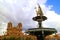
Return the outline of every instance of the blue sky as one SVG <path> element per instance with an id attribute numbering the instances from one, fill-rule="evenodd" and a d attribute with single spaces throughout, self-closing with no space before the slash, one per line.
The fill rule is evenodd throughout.
<path id="1" fill-rule="evenodd" d="M 52 9 L 50 10 L 54 10 L 56 13 L 60 14 L 60 0 L 47 0 L 46 5 L 53 5 Z"/>
<path id="2" fill-rule="evenodd" d="M 24 0 L 0 0 L 0 32 L 1 30 L 0 34 L 4 34 L 2 33 L 5 32 L 7 27 L 7 24 L 10 20 L 15 26 L 20 22 L 21 22 L 23 26 L 23 29 L 34 28 L 38 26 L 37 23 L 38 22 L 33 21 L 32 18 L 36 16 L 36 13 L 34 8 L 38 5 L 36 4 L 39 3 L 43 12 L 45 16 L 47 16 L 48 19 L 47 20 L 43 22 L 43 27 L 56 28 L 59 34 L 60 32 L 60 21 L 59 17 L 60 19 L 59 10 L 60 10 L 58 2 L 59 4 L 59 1 L 57 0 L 53 1 L 55 0 L 51 1 L 53 0 L 49 1 L 51 0 L 26 0 L 28 1 Z M 56 2 L 55 3 L 55 1 L 56 1 Z M 58 6 L 55 6 L 56 5 Z"/>

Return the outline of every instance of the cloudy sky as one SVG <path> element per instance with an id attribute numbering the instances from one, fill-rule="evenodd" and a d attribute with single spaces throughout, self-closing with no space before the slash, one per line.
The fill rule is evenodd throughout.
<path id="1" fill-rule="evenodd" d="M 36 17 L 36 13 L 34 8 L 38 5 L 36 4 L 39 3 L 42 9 L 45 16 L 47 16 L 48 19 L 47 20 L 43 22 L 43 27 L 56 28 L 59 34 L 60 30 L 60 11 L 59 13 L 60 9 L 59 6 L 60 8 L 59 3 L 60 5 L 60 0 L 0 0 L 0 32 L 1 30 L 0 35 L 4 33 L 3 32 L 6 30 L 7 26 L 7 24 L 10 20 L 13 24 L 14 25 L 16 26 L 20 21 L 23 25 L 23 30 L 30 28 L 37 27 L 37 22 L 33 21 L 32 19 L 35 15 Z"/>

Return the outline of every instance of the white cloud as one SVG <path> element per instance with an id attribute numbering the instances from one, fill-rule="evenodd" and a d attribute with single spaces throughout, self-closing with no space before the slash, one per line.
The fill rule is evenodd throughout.
<path id="1" fill-rule="evenodd" d="M 0 22 L 0 35 L 3 35 L 6 30 L 7 26 L 7 24 L 3 22 Z"/>
<path id="2" fill-rule="evenodd" d="M 57 14 L 55 11 L 49 9 L 53 9 L 51 7 L 47 7 L 48 8 L 45 15 L 47 16 L 48 19 L 45 22 L 43 22 L 43 25 L 51 28 L 56 28 L 58 32 L 60 32 L 59 28 L 60 29 L 60 25 L 59 25 L 60 24 L 60 19 L 59 19 L 60 18 L 60 15 Z M 49 5 L 50 6 L 50 5 Z M 46 6 L 45 7 L 46 7 Z"/>
<path id="3" fill-rule="evenodd" d="M 5 22 L 11 21 L 12 23 L 17 24 L 18 22 L 22 22 L 23 24 L 23 28 L 26 28 L 37 27 L 37 23 L 31 19 L 36 15 L 34 9 L 34 8 L 38 2 L 40 4 L 43 11 L 44 15 L 48 17 L 48 19 L 47 20 L 43 22 L 43 26 L 52 27 L 56 28 L 60 28 L 59 25 L 60 27 L 59 23 L 60 25 L 60 18 L 59 20 L 60 14 L 59 16 L 56 12 L 55 14 L 55 11 L 51 11 L 51 9 L 53 6 L 54 5 L 50 5 L 46 6 L 45 4 L 47 0 L 0 0 L 0 21 Z"/>

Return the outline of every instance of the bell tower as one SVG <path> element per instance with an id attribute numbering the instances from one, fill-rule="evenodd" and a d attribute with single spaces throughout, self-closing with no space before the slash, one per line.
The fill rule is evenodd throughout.
<path id="1" fill-rule="evenodd" d="M 17 28 L 18 30 L 22 31 L 22 23 L 18 23 Z"/>
<path id="2" fill-rule="evenodd" d="M 12 23 L 10 22 L 8 22 L 7 29 L 11 29 L 12 27 Z"/>

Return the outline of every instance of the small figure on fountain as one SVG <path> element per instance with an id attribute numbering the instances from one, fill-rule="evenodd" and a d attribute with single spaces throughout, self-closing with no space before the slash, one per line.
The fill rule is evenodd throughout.
<path id="1" fill-rule="evenodd" d="M 34 8 L 36 9 L 37 16 L 41 16 L 42 18 L 43 14 L 43 13 L 39 4 L 38 3 L 38 7 Z"/>

